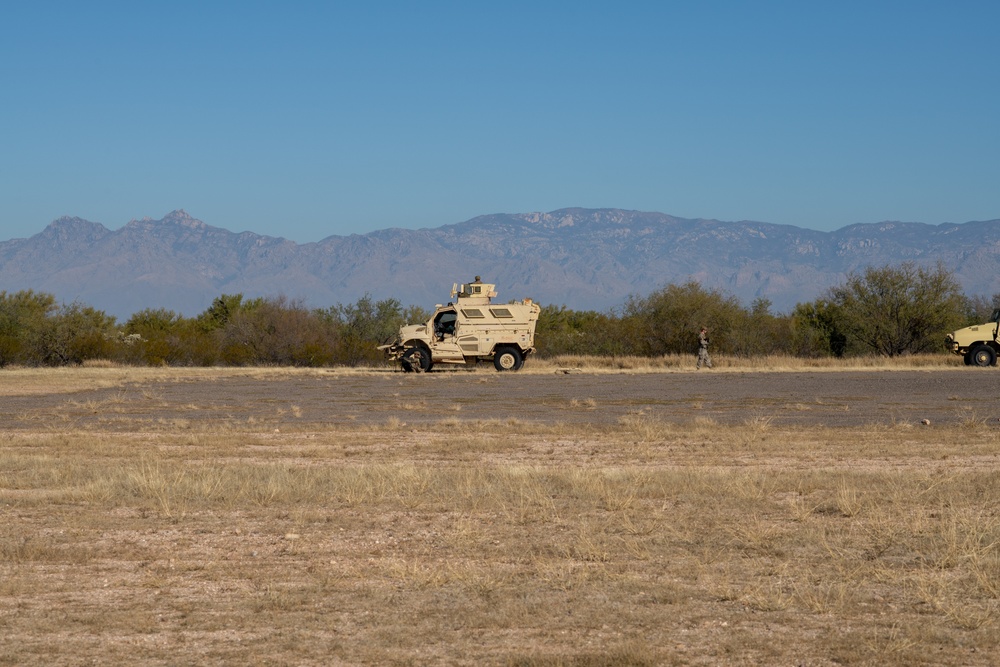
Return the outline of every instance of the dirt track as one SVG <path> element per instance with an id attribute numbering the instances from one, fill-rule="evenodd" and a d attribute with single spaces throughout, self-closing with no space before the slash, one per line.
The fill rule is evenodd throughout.
<path id="1" fill-rule="evenodd" d="M 1000 400 L 995 389 L 998 377 L 992 370 L 962 369 L 920 371 L 700 372 L 633 374 L 548 374 L 473 372 L 450 372 L 412 375 L 395 372 L 354 374 L 332 371 L 309 374 L 243 375 L 158 380 L 116 388 L 67 393 L 0 397 L 0 417 L 6 428 L 37 428 L 40 421 L 65 427 L 114 429 L 117 420 L 123 428 L 136 428 L 136 419 L 238 422 L 257 419 L 269 424 L 293 423 L 298 428 L 334 423 L 425 422 L 446 419 L 512 419 L 550 423 L 615 423 L 622 415 L 638 413 L 673 421 L 704 417 L 724 423 L 741 423 L 758 417 L 777 425 L 849 426 L 928 421 L 941 425 L 976 420 L 1000 426 Z"/>

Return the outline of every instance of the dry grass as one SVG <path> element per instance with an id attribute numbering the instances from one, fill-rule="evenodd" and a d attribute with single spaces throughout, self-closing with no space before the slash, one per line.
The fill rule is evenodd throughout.
<path id="1" fill-rule="evenodd" d="M 179 416 L 153 428 L 128 403 L 164 405 L 154 389 L 74 409 L 120 410 L 117 420 L 135 420 L 136 428 L 0 431 L 0 664 L 350 664 L 575 665 L 754 664 L 989 665 L 1000 651 L 1000 484 L 997 433 L 976 419 L 946 428 L 916 428 L 906 424 L 849 428 L 780 428 L 764 416 L 727 426 L 696 415 L 679 423 L 632 412 L 611 425 L 479 420 L 453 410 L 437 422 L 407 425 L 394 419 L 352 427 L 334 424 L 274 432 L 268 421 L 211 423 Z M 53 392 L 78 383 L 113 382 L 133 369 L 104 369 L 112 378 L 88 377 L 58 381 Z M 586 412 L 597 405 L 593 398 L 568 396 L 558 409 Z M 186 373 L 170 381 L 210 381 Z"/>
<path id="2" fill-rule="evenodd" d="M 892 358 L 873 356 L 842 359 L 830 358 L 809 359 L 784 355 L 774 355 L 755 357 L 736 357 L 712 353 L 713 371 L 735 371 L 739 372 L 756 371 L 777 372 L 784 371 L 897 370 L 956 368 L 964 364 L 958 355 L 939 354 L 910 355 Z M 602 357 L 562 355 L 547 359 L 531 358 L 525 365 L 524 369 L 532 372 L 571 371 L 598 372 L 662 372 L 695 371 L 696 356 L 671 354 L 660 357 L 646 357 L 624 356 Z"/>
<path id="3" fill-rule="evenodd" d="M 200 382 L 227 377 L 266 379 L 327 376 L 356 377 L 398 372 L 397 366 L 308 368 L 270 367 L 222 367 L 218 368 L 125 366 L 97 361 L 78 367 L 46 369 L 9 367 L 2 370 L 5 380 L 0 386 L 0 396 L 63 393 L 118 386 L 128 383 L 147 382 Z M 771 356 L 744 358 L 713 354 L 713 371 L 732 372 L 764 371 L 768 372 L 797 371 L 952 369 L 962 366 L 962 360 L 956 355 L 936 354 L 912 355 L 894 358 L 874 357 L 808 359 L 788 356 Z M 590 373 L 639 373 L 694 372 L 695 355 L 667 355 L 655 358 L 628 356 L 606 357 L 562 355 L 550 358 L 531 357 L 520 372 L 524 374 L 585 372 Z M 473 372 L 489 375 L 496 373 L 491 364 L 480 363 Z M 467 372 L 465 368 L 453 369 L 440 365 L 442 371 Z"/>

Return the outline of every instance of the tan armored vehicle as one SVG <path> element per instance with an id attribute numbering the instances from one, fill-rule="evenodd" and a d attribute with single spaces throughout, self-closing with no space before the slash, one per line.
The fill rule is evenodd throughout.
<path id="1" fill-rule="evenodd" d="M 403 370 L 410 372 L 427 372 L 436 364 L 475 366 L 479 360 L 491 360 L 498 371 L 520 370 L 526 356 L 534 352 L 534 335 L 540 307 L 530 299 L 504 304 L 493 304 L 492 300 L 496 295 L 494 284 L 482 283 L 477 275 L 475 282 L 454 286 L 451 293 L 453 301 L 445 305 L 438 305 L 431 319 L 423 324 L 401 326 L 398 340 L 391 344 L 380 346 L 391 360 L 400 360 Z"/>
<path id="2" fill-rule="evenodd" d="M 986 367 L 996 365 L 1000 342 L 997 338 L 1000 319 L 1000 309 L 994 311 L 990 322 L 963 328 L 948 334 L 946 338 L 946 345 L 952 352 L 963 356 L 966 365 L 981 366 Z"/>

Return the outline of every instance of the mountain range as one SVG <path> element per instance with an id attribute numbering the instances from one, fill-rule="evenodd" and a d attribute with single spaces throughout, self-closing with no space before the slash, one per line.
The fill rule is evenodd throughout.
<path id="1" fill-rule="evenodd" d="M 218 295 L 241 293 L 248 297 L 284 295 L 318 308 L 355 302 L 364 295 L 427 308 L 448 300 L 452 282 L 469 282 L 477 275 L 497 284 L 500 300 L 530 297 L 543 304 L 564 305 L 575 310 L 605 310 L 621 306 L 630 295 L 644 296 L 668 284 L 690 281 L 734 295 L 747 304 L 759 297 L 770 299 L 776 312 L 786 312 L 798 302 L 814 300 L 853 271 L 907 261 L 930 265 L 940 262 L 954 273 L 968 295 L 1000 293 L 1000 220 L 939 224 L 888 222 L 852 225 L 830 232 L 760 222 L 684 219 L 656 212 L 571 208 L 544 213 L 486 215 L 456 224 L 416 230 L 394 228 L 300 244 L 286 239 L 213 227 L 178 209 L 159 220 L 134 220 L 116 230 L 75 217 L 58 218 L 33 237 L 0 242 L 0 291 L 28 289 L 54 294 L 61 302 L 78 301 L 122 318 L 145 308 L 165 308 L 190 316 L 205 310 Z"/>

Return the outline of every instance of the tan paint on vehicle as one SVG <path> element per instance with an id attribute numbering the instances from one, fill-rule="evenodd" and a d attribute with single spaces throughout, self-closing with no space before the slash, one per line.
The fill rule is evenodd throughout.
<path id="1" fill-rule="evenodd" d="M 946 346 L 954 353 L 963 356 L 966 365 L 979 366 L 996 366 L 998 354 L 1000 354 L 1000 342 L 997 338 L 1000 319 L 1000 308 L 993 313 L 990 322 L 966 327 L 950 333 L 946 337 Z"/>
<path id="2" fill-rule="evenodd" d="M 396 341 L 389 345 L 380 346 L 390 359 L 399 360 L 404 370 L 418 372 L 430 370 L 436 364 L 464 365 L 472 366 L 481 361 L 493 361 L 497 370 L 518 370 L 527 356 L 534 352 L 534 335 L 540 307 L 529 298 L 500 305 L 492 301 L 496 297 L 495 284 L 482 283 L 478 276 L 475 282 L 453 286 L 451 294 L 453 300 L 446 305 L 437 305 L 433 315 L 426 323 L 402 326 Z"/>

